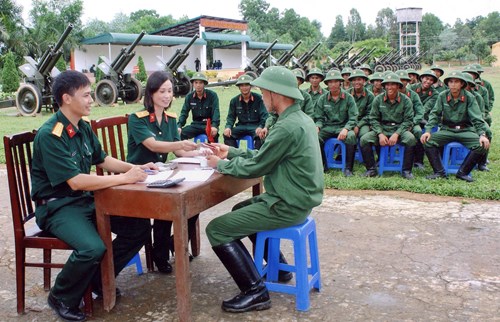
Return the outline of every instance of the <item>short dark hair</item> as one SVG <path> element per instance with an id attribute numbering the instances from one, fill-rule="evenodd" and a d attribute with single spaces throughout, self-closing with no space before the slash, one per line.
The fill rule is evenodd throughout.
<path id="1" fill-rule="evenodd" d="M 154 112 L 154 106 L 152 98 L 153 94 L 157 92 L 161 88 L 159 87 L 169 79 L 173 86 L 174 83 L 172 73 L 165 71 L 154 71 L 148 78 L 145 90 L 143 103 L 146 109 L 150 113 Z"/>
<path id="2" fill-rule="evenodd" d="M 87 76 L 80 72 L 72 70 L 64 71 L 56 77 L 52 86 L 52 91 L 54 99 L 59 106 L 62 106 L 62 95 L 67 94 L 73 96 L 78 89 L 91 85 L 90 81 Z"/>

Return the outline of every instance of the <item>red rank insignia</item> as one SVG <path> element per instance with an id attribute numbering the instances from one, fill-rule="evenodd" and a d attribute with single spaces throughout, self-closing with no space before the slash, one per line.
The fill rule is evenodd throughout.
<path id="1" fill-rule="evenodd" d="M 72 138 L 76 133 L 76 132 L 73 127 L 72 124 L 69 124 L 66 128 L 66 130 L 70 138 Z"/>
<path id="2" fill-rule="evenodd" d="M 150 113 L 149 118 L 150 123 L 153 123 L 155 120 L 155 114 L 154 113 Z"/>

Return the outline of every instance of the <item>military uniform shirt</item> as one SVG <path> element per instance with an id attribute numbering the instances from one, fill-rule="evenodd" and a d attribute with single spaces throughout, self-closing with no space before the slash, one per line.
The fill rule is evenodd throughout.
<path id="1" fill-rule="evenodd" d="M 255 125 L 258 127 L 262 128 L 265 126 L 265 122 L 268 116 L 268 114 L 263 102 L 261 95 L 251 92 L 250 97 L 248 103 L 244 101 L 242 94 L 236 96 L 232 98 L 229 105 L 229 109 L 225 128 L 232 129 L 235 124 L 236 120 L 238 120 L 236 126 L 243 125 Z"/>
<path id="2" fill-rule="evenodd" d="M 487 90 L 488 94 L 489 102 L 485 102 L 485 107 L 487 112 L 491 112 L 494 102 L 495 98 L 494 93 L 494 91 L 490 82 L 486 80 L 481 79 L 481 85 L 485 87 Z"/>
<path id="3" fill-rule="evenodd" d="M 374 94 L 365 88 L 363 88 L 363 93 L 359 96 L 356 94 L 354 89 L 351 90 L 350 93 L 353 97 L 358 108 L 357 127 L 361 128 L 363 126 L 369 125 L 369 115 L 371 108 L 372 103 L 374 99 Z"/>
<path id="4" fill-rule="evenodd" d="M 186 125 L 186 121 L 190 111 L 192 111 L 193 124 L 206 125 L 207 119 L 210 118 L 212 127 L 219 128 L 220 121 L 219 100 L 217 94 L 213 91 L 205 89 L 201 99 L 199 99 L 195 91 L 188 94 L 185 99 L 178 122 L 178 127 L 182 127 Z"/>
<path id="5" fill-rule="evenodd" d="M 106 155 L 101 146 L 98 139 L 92 131 L 90 125 L 81 119 L 78 123 L 78 127 L 74 126 L 64 115 L 60 110 L 40 127 L 34 141 L 33 157 L 31 174 L 32 186 L 32 199 L 35 200 L 76 196 L 80 196 L 84 194 L 90 194 L 89 192 L 73 191 L 66 181 L 80 174 L 90 174 L 91 166 L 98 164 L 103 163 Z"/>
<path id="6" fill-rule="evenodd" d="M 324 185 L 324 178 L 318 139 L 312 119 L 300 110 L 299 104 L 295 103 L 286 109 L 281 115 L 266 139 L 260 150 L 242 150 L 231 147 L 228 154 L 230 161 L 220 160 L 217 165 L 217 169 L 220 173 L 232 175 L 241 178 L 247 178 L 264 176 L 265 193 L 259 196 L 270 206 L 281 200 L 292 207 L 300 209 L 310 209 L 320 204 L 322 200 Z"/>
<path id="7" fill-rule="evenodd" d="M 307 91 L 311 97 L 312 101 L 313 101 L 313 105 L 315 104 L 319 97 L 320 97 L 328 91 L 326 90 L 320 86 L 318 91 L 313 91 L 311 87 L 308 88 Z"/>
<path id="8" fill-rule="evenodd" d="M 422 122 L 424 115 L 424 108 L 422 103 L 418 95 L 412 90 L 407 88 L 405 93 L 404 94 L 410 98 L 414 111 L 413 125 L 418 125 Z"/>
<path id="9" fill-rule="evenodd" d="M 332 97 L 330 91 L 320 97 L 316 103 L 316 109 L 315 122 L 317 127 L 321 128 L 331 126 L 345 128 L 348 130 L 353 130 L 357 123 L 358 112 L 358 108 L 354 99 L 350 94 L 342 90 L 341 91 L 336 101 Z"/>
<path id="10" fill-rule="evenodd" d="M 148 162 L 165 162 L 167 159 L 168 153 L 158 153 L 150 150 L 141 143 L 152 136 L 157 141 L 171 142 L 180 141 L 180 137 L 177 128 L 176 116 L 175 113 L 164 112 L 160 125 L 158 124 L 155 113 L 151 113 L 146 110 L 143 110 L 130 115 L 128 121 L 128 134 L 127 157 L 127 162 L 135 164 L 144 164 Z"/>
<path id="11" fill-rule="evenodd" d="M 431 85 L 431 88 L 427 90 L 423 90 L 422 85 L 420 82 L 419 84 L 413 87 L 412 90 L 417 93 L 420 99 L 420 100 L 424 107 L 424 115 L 423 119 L 428 121 L 428 117 L 429 113 L 434 106 L 436 101 L 439 94 L 436 89 L 434 89 Z"/>
<path id="12" fill-rule="evenodd" d="M 380 95 L 376 96 L 373 102 L 369 120 L 373 131 L 378 135 L 385 132 L 393 133 L 397 133 L 401 136 L 402 132 L 410 130 L 413 126 L 414 113 L 411 101 L 407 96 L 399 92 L 398 92 L 394 102 L 390 101 L 387 95 Z"/>

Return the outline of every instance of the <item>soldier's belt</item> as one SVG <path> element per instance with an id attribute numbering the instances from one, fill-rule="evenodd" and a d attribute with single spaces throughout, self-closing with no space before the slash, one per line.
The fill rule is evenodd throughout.
<path id="1" fill-rule="evenodd" d="M 388 125 L 392 126 L 399 125 L 399 123 L 391 122 L 382 122 L 383 125 Z"/>
<path id="2" fill-rule="evenodd" d="M 47 199 L 39 199 L 35 201 L 35 205 L 37 206 L 41 206 L 46 205 L 50 202 L 53 201 L 60 199 L 61 198 L 49 198 Z"/>
<path id="3" fill-rule="evenodd" d="M 455 129 L 464 129 L 471 126 L 470 124 L 462 123 L 449 123 L 443 122 L 444 125 L 450 128 Z"/>

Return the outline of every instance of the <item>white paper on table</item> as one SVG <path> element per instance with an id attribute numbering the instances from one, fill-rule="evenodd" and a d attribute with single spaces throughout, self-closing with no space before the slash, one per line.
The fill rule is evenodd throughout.
<path id="1" fill-rule="evenodd" d="M 168 171 L 163 171 L 159 172 L 156 174 L 150 174 L 146 179 L 146 180 L 139 182 L 142 183 L 150 183 L 159 180 L 163 180 L 167 179 L 172 175 L 173 171 L 174 170 L 166 170 Z"/>
<path id="2" fill-rule="evenodd" d="M 185 178 L 185 181 L 202 182 L 207 181 L 214 172 L 214 170 L 212 169 L 199 169 L 195 170 L 181 170 L 179 171 L 171 178 L 170 179 L 174 180 L 178 178 Z"/>
<path id="3" fill-rule="evenodd" d="M 194 164 L 200 164 L 200 159 L 195 157 L 181 157 L 171 160 L 171 162 L 183 163 Z"/>

